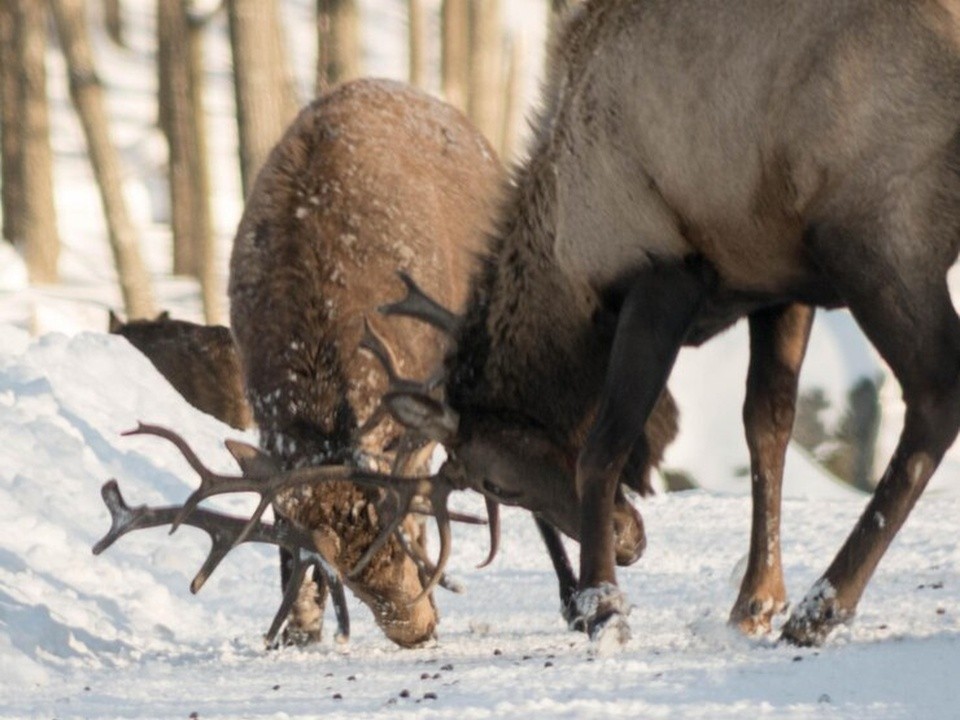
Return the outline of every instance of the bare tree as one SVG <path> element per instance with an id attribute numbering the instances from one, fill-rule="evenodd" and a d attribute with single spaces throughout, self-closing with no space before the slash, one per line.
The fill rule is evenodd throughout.
<path id="1" fill-rule="evenodd" d="M 426 21 L 426 9 L 423 0 L 408 0 L 408 30 L 409 82 L 414 85 L 423 88 L 426 81 L 426 38 L 427 34 Z"/>
<path id="2" fill-rule="evenodd" d="M 503 94 L 502 98 L 503 106 L 502 116 L 503 122 L 500 141 L 501 145 L 500 152 L 505 162 L 511 160 L 518 150 L 519 144 L 519 134 L 523 123 L 524 111 L 522 79 L 526 54 L 522 34 L 509 39 L 508 43 L 507 64 Z"/>
<path id="3" fill-rule="evenodd" d="M 6 198 L 4 212 L 10 212 L 9 238 L 22 249 L 30 278 L 32 282 L 55 282 L 58 278 L 57 265 L 60 247 L 53 194 L 53 162 L 50 141 L 48 102 L 46 88 L 45 54 L 47 43 L 47 3 L 34 0 L 14 0 L 9 4 L 13 9 L 13 64 L 8 70 L 17 76 L 15 81 L 6 76 L 9 83 L 8 92 L 16 92 L 4 130 L 10 133 L 9 141 L 19 146 L 10 150 L 10 167 L 4 162 L 4 186 L 10 181 L 12 197 Z"/>
<path id="4" fill-rule="evenodd" d="M 360 27 L 359 9 L 357 0 L 317 0 L 318 48 L 317 60 L 316 93 L 320 95 L 338 83 L 359 77 L 362 73 Z"/>
<path id="5" fill-rule="evenodd" d="M 119 159 L 109 136 L 109 125 L 104 103 L 102 89 L 95 71 L 83 0 L 50 0 L 62 49 L 66 59 L 69 75 L 70 94 L 82 124 L 94 173 L 99 185 L 111 248 L 113 253 L 126 312 L 131 319 L 156 315 L 150 280 L 140 255 L 137 236 L 129 217 L 122 191 L 122 180 Z M 35 0 L 23 0 L 29 5 Z"/>
<path id="6" fill-rule="evenodd" d="M 248 194 L 256 175 L 271 149 L 296 114 L 299 106 L 285 53 L 285 44 L 277 0 L 228 0 L 227 4 L 234 71 L 236 107 L 240 147 L 241 178 L 244 195 Z"/>
<path id="7" fill-rule="evenodd" d="M 0 211 L 3 215 L 2 236 L 11 242 L 22 235 L 18 225 L 22 203 L 22 180 L 19 176 L 21 140 L 21 131 L 19 115 L 19 67 L 17 57 L 15 0 L 0 0 Z"/>
<path id="8" fill-rule="evenodd" d="M 201 280 L 206 318 L 210 323 L 219 321 L 218 292 L 214 287 L 216 276 L 211 270 L 213 266 L 213 241 L 210 214 L 209 187 L 203 106 L 203 63 L 202 59 L 203 19 L 192 17 L 189 12 L 189 0 L 157 0 L 158 59 L 160 123 L 168 142 L 169 154 L 168 177 L 171 207 L 171 227 L 173 239 L 173 273 L 193 276 Z"/>
<path id="9" fill-rule="evenodd" d="M 441 80 L 443 96 L 448 102 L 466 112 L 467 106 L 468 90 L 470 82 L 470 23 L 469 0 L 443 0 L 441 15 L 442 34 L 441 53 Z"/>
<path id="10" fill-rule="evenodd" d="M 112 40 L 121 47 L 125 46 L 125 41 L 123 27 L 122 9 L 120 0 L 102 0 L 103 9 L 104 23 L 107 33 Z"/>
<path id="11" fill-rule="evenodd" d="M 500 0 L 472 0 L 470 9 L 471 57 L 468 108 L 469 116 L 498 152 L 502 152 L 503 72 L 503 36 L 501 19 Z"/>
<path id="12" fill-rule="evenodd" d="M 197 152 L 191 159 L 190 170 L 200 201 L 193 205 L 195 214 L 193 225 L 197 230 L 200 239 L 199 254 L 199 275 L 204 316 L 208 324 L 217 324 L 223 322 L 223 291 L 220 286 L 216 260 L 216 246 L 212 223 L 209 158 L 207 140 L 206 117 L 204 103 L 205 88 L 204 75 L 204 33 L 211 15 L 202 16 L 188 13 L 189 38 L 191 105 Z"/>

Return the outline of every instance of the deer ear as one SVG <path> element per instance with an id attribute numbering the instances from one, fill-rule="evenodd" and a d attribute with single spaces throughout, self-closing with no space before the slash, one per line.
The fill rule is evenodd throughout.
<path id="1" fill-rule="evenodd" d="M 280 468 L 277 462 L 268 455 L 250 444 L 238 440 L 226 439 L 225 444 L 227 449 L 235 459 L 244 475 L 261 475 L 279 472 Z"/>
<path id="2" fill-rule="evenodd" d="M 111 333 L 116 333 L 120 330 L 123 325 L 123 323 L 113 310 L 109 310 L 108 331 Z"/>
<path id="3" fill-rule="evenodd" d="M 452 408 L 423 393 L 404 391 L 394 391 L 384 394 L 383 403 L 393 417 L 405 427 L 419 433 L 429 439 L 448 444 L 456 435 L 459 424 L 459 417 Z"/>
<path id="4" fill-rule="evenodd" d="M 155 319 L 156 322 L 166 322 L 170 320 L 170 312 L 167 310 L 163 310 L 165 311 L 160 312 Z"/>

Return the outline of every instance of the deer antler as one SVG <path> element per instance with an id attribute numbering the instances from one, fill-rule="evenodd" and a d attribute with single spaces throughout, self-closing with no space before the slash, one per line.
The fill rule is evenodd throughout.
<path id="1" fill-rule="evenodd" d="M 294 598 L 299 582 L 310 565 L 327 563 L 319 554 L 310 535 L 292 525 L 270 525 L 261 520 L 262 514 L 279 493 L 289 488 L 329 481 L 346 481 L 369 488 L 381 489 L 394 499 L 392 512 L 382 501 L 378 506 L 385 520 L 383 528 L 348 577 L 355 577 L 398 528 L 404 516 L 411 511 L 435 516 L 441 541 L 440 557 L 434 574 L 421 594 L 412 602 L 416 603 L 440 582 L 449 553 L 451 521 L 483 524 L 482 518 L 448 511 L 447 502 L 450 492 L 461 487 L 440 476 L 403 477 L 344 466 L 319 466 L 280 471 L 269 457 L 251 446 L 234 441 L 228 441 L 228 447 L 242 467 L 243 475 L 221 475 L 206 467 L 180 435 L 164 427 L 140 423 L 125 435 L 155 435 L 171 442 L 200 477 L 200 487 L 191 494 L 182 506 L 129 508 L 123 500 L 115 481 L 108 482 L 101 492 L 112 517 L 111 530 L 93 549 L 97 555 L 121 536 L 133 530 L 171 524 L 171 533 L 184 523 L 205 530 L 214 542 L 210 554 L 191 586 L 193 592 L 197 591 L 230 550 L 243 542 L 254 541 L 280 545 L 292 551 L 295 558 L 296 583 L 292 580 L 268 635 L 274 635 Z M 254 513 L 246 520 L 198 508 L 200 502 L 216 495 L 236 492 L 256 492 L 262 497 Z"/>
<path id="2" fill-rule="evenodd" d="M 452 435 L 458 423 L 457 415 L 452 409 L 430 396 L 430 391 L 441 383 L 442 373 L 423 383 L 404 378 L 398 373 L 396 360 L 385 341 L 365 317 L 364 322 L 364 336 L 359 346 L 372 354 L 382 367 L 388 378 L 389 386 L 379 405 L 361 431 L 367 431 L 381 421 L 389 404 L 393 409 L 394 416 L 401 420 L 417 437 L 439 437 Z M 420 319 L 453 335 L 459 325 L 460 318 L 427 296 L 408 275 L 400 271 L 399 276 L 407 287 L 408 295 L 404 300 L 380 307 L 380 312 L 389 315 L 402 315 Z M 490 537 L 490 549 L 487 559 L 478 567 L 484 567 L 490 564 L 498 552 L 500 528 L 498 503 L 488 498 L 486 504 Z M 419 397 L 419 404 L 430 403 L 435 410 L 416 422 L 404 422 L 396 411 L 411 394 Z M 437 502 L 442 500 L 446 512 L 446 503 L 450 490 L 466 487 L 459 478 L 442 497 L 430 497 L 431 503 L 441 527 Z M 437 565 L 441 570 L 444 562 L 445 536 L 441 531 L 441 557 Z M 372 546 L 360 561 L 362 566 L 379 547 Z M 398 527 L 403 514 L 395 511 L 393 531 Z M 417 411 L 417 404 L 407 404 L 410 414 Z M 414 501 L 414 496 L 406 498 L 408 504 Z M 381 547 L 387 538 L 378 538 Z M 445 474 L 442 468 L 438 479 Z M 445 487 L 440 483 L 434 487 Z M 414 560 L 419 559 L 411 554 Z"/>
<path id="3" fill-rule="evenodd" d="M 316 565 L 326 576 L 333 593 L 343 596 L 343 588 L 335 570 L 319 555 L 309 534 L 290 524 L 276 525 L 260 522 L 248 531 L 246 519 L 197 508 L 181 522 L 205 531 L 211 537 L 211 548 L 205 561 L 191 582 L 190 592 L 196 594 L 232 548 L 244 541 L 272 544 L 287 548 L 293 555 L 292 578 L 265 637 L 268 646 L 272 646 L 294 602 L 307 570 Z M 151 507 L 144 505 L 130 507 L 123 498 L 116 480 L 112 479 L 101 487 L 101 495 L 111 515 L 111 527 L 104 537 L 93 546 L 93 554 L 99 555 L 121 537 L 132 531 L 172 524 L 182 510 L 182 506 Z M 338 634 L 344 636 L 350 632 L 343 618 L 338 618 Z"/>
<path id="4" fill-rule="evenodd" d="M 398 276 L 407 288 L 407 295 L 400 301 L 380 306 L 379 313 L 389 316 L 394 315 L 416 318 L 442 331 L 452 338 L 455 338 L 461 323 L 461 317 L 451 311 L 426 294 L 406 272 L 398 271 Z"/>

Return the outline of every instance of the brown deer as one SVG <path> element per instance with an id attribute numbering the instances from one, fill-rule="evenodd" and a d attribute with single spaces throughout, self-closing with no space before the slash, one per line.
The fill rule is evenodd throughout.
<path id="1" fill-rule="evenodd" d="M 208 326 L 170 318 L 169 312 L 162 312 L 152 320 L 136 320 L 124 322 L 111 311 L 109 315 L 109 332 L 123 337 L 147 357 L 156 368 L 191 405 L 238 429 L 250 428 L 253 423 L 251 412 L 245 398 L 239 358 L 230 330 L 222 326 Z"/>
<path id="2" fill-rule="evenodd" d="M 383 336 L 364 325 L 364 317 L 404 284 L 412 291 L 414 280 L 395 271 L 402 267 L 455 307 L 463 303 L 475 253 L 481 249 L 503 173 L 489 146 L 456 110 L 397 83 L 364 80 L 346 84 L 306 109 L 278 144 L 253 188 L 237 233 L 231 265 L 231 322 L 240 350 L 248 392 L 261 433 L 262 452 L 232 441 L 227 445 L 242 467 L 242 477 L 222 477 L 206 469 L 177 433 L 147 425 L 135 431 L 158 435 L 175 443 L 202 477 L 201 487 L 182 507 L 129 509 L 113 481 L 104 487 L 104 497 L 113 517 L 113 528 L 95 549 L 99 553 L 127 531 L 162 524 L 191 524 L 211 533 L 212 552 L 191 587 L 196 591 L 231 548 L 243 541 L 270 542 L 287 549 L 283 569 L 284 599 L 267 636 L 270 642 L 293 607 L 286 637 L 294 642 L 319 639 L 325 583 L 337 594 L 341 577 L 372 610 L 387 636 L 402 646 L 417 645 L 432 636 L 437 616 L 427 594 L 440 577 L 416 547 L 417 525 L 395 510 L 426 486 L 413 473 L 424 473 L 432 444 L 412 443 L 394 423 L 386 423 L 378 401 L 388 384 L 373 362 L 385 365 L 394 390 L 402 373 L 424 374 L 443 357 L 446 336 L 415 322 L 384 323 Z M 563 512 L 576 514 L 573 484 L 563 488 L 532 488 L 527 506 L 534 510 L 558 575 L 565 614 L 572 623 L 570 600 L 577 583 L 555 528 L 545 520 L 559 515 L 553 507 L 572 502 Z M 649 473 L 676 432 L 676 408 L 667 394 L 648 427 L 652 455 L 625 476 L 636 489 L 649 491 Z M 248 522 L 193 508 L 211 494 L 245 491 L 260 492 L 264 502 Z M 620 562 L 633 562 L 645 542 L 639 516 L 620 493 L 617 508 Z M 435 320 L 438 308 L 413 291 L 396 310 Z M 446 557 L 449 515 L 438 501 L 434 507 L 441 524 L 441 561 Z M 264 509 L 275 499 L 286 522 L 271 525 L 258 521 Z M 346 607 L 336 602 L 340 636 L 346 635 Z M 311 565 L 320 571 L 313 581 L 299 584 Z M 391 535 L 401 522 L 405 532 Z"/>
<path id="3" fill-rule="evenodd" d="M 766 631 L 786 605 L 779 541 L 781 479 L 800 371 L 815 306 L 847 307 L 899 379 L 908 409 L 899 445 L 863 515 L 825 573 L 796 607 L 782 629 L 784 639 L 802 645 L 821 643 L 835 626 L 852 618 L 869 579 L 960 427 L 960 327 L 944 278 L 960 247 L 960 4 L 952 0 L 850 0 L 828 3 L 773 0 L 590 0 L 571 15 L 553 51 L 550 77 L 530 156 L 512 177 L 482 269 L 474 277 L 465 315 L 455 334 L 457 346 L 447 359 L 443 398 L 407 387 L 389 392 L 385 402 L 405 424 L 446 445 L 451 459 L 428 488 L 467 487 L 526 505 L 530 487 L 576 488 L 580 516 L 552 522 L 581 539 L 580 578 L 575 604 L 592 637 L 628 638 L 625 599 L 616 586 L 614 505 L 622 470 L 646 456 L 643 428 L 682 345 L 700 344 L 741 317 L 750 322 L 751 356 L 743 417 L 751 458 L 754 508 L 749 563 L 730 621 L 746 631 Z"/>

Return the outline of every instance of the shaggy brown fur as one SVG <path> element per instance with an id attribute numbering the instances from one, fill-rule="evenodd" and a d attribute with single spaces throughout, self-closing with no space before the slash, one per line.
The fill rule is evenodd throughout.
<path id="1" fill-rule="evenodd" d="M 402 269 L 452 307 L 462 306 L 473 252 L 481 246 L 502 171 L 489 145 L 458 111 L 406 86 L 392 82 L 366 80 L 347 83 L 304 109 L 272 152 L 251 193 L 236 236 L 230 268 L 231 323 L 240 350 L 248 394 L 261 434 L 261 446 L 286 467 L 330 463 L 372 464 L 388 471 L 400 430 L 389 420 L 357 444 L 353 432 L 371 415 L 387 385 L 383 373 L 372 359 L 358 350 L 365 316 L 381 329 L 396 354 L 400 371 L 410 377 L 426 377 L 442 356 L 445 338 L 416 321 L 381 322 L 375 308 L 403 291 L 396 272 Z M 380 529 L 372 494 L 346 484 L 320 486 L 289 494 L 279 505 L 282 514 L 312 531 L 328 559 L 343 572 L 352 568 Z M 357 578 L 344 582 L 369 607 L 386 635 L 401 646 L 417 645 L 433 636 L 437 618 L 431 597 L 410 605 L 423 588 L 416 567 L 393 538 Z M 423 451 L 405 471 L 425 472 L 428 452 Z"/>
<path id="2" fill-rule="evenodd" d="M 221 326 L 207 326 L 170 318 L 169 313 L 162 313 L 152 320 L 137 320 L 124 323 L 111 311 L 109 319 L 109 331 L 124 337 L 151 361 L 154 366 L 191 405 L 238 429 L 246 429 L 252 425 L 252 416 L 244 394 L 238 354 L 229 329 Z"/>
<path id="3" fill-rule="evenodd" d="M 590 0 L 572 12 L 552 54 L 544 106 L 530 158 L 513 177 L 484 268 L 475 278 L 457 353 L 449 362 L 447 393 L 460 424 L 444 438 L 476 485 L 568 487 L 574 478 L 583 513 L 566 519 L 582 540 L 579 605 L 588 630 L 625 632 L 625 600 L 615 586 L 615 498 L 623 473 L 645 454 L 643 428 L 661 393 L 681 344 L 701 343 L 741 317 L 749 317 L 752 351 L 743 421 L 751 454 L 754 513 L 748 569 L 730 619 L 746 631 L 765 631 L 787 604 L 780 559 L 780 488 L 799 375 L 815 306 L 847 306 L 903 386 L 907 409 L 904 432 L 874 497 L 836 558 L 785 625 L 785 638 L 801 644 L 816 643 L 853 615 L 868 580 L 960 428 L 960 325 L 944 278 L 960 249 L 960 6 L 957 0 L 715 0 Z M 415 421 L 415 397 L 394 400 L 396 415 Z"/>

